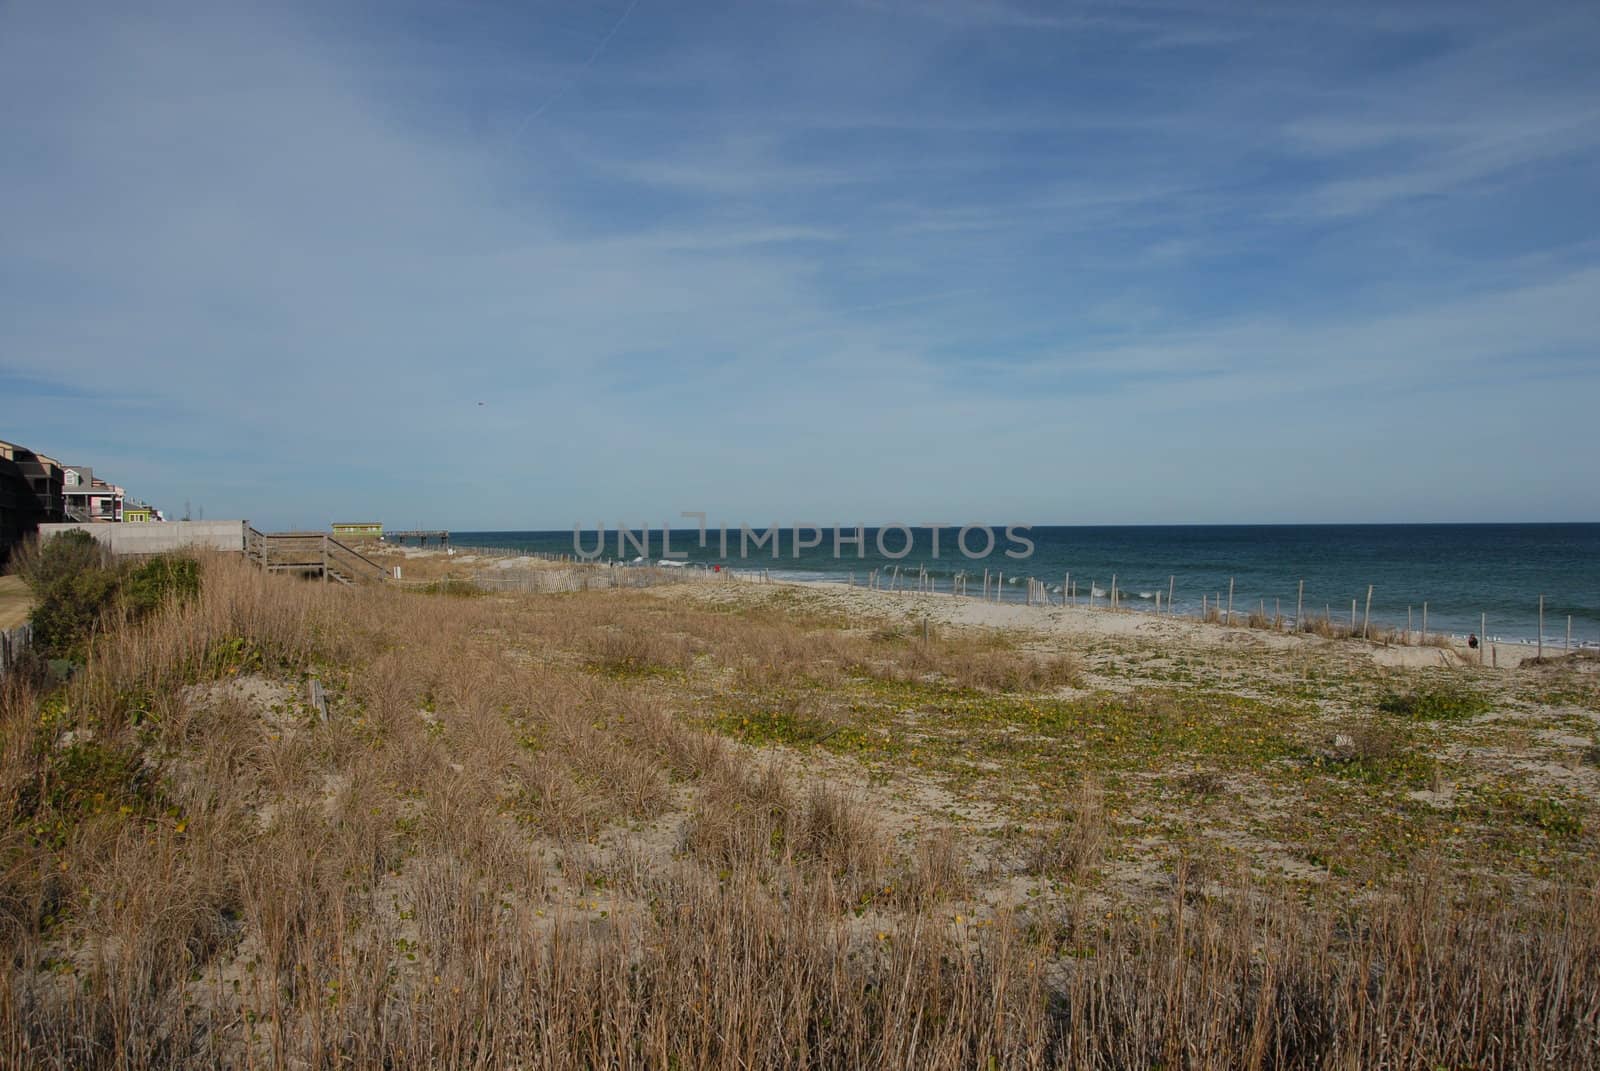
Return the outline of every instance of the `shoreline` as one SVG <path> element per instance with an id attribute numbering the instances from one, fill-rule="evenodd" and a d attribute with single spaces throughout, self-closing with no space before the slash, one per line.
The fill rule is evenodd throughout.
<path id="1" fill-rule="evenodd" d="M 1083 637 L 1176 641 L 1199 649 L 1255 642 L 1284 651 L 1300 647 L 1361 653 L 1379 665 L 1394 667 L 1479 666 L 1478 653 L 1468 650 L 1465 635 L 1446 631 L 1429 632 L 1448 643 L 1391 643 L 1284 630 L 1253 628 L 1241 623 L 1248 616 L 1235 611 L 1236 624 L 1206 621 L 1182 611 L 1169 615 L 1145 607 L 1031 604 L 1022 600 L 987 601 L 980 596 L 909 590 L 894 591 L 871 588 L 837 579 L 806 579 L 760 570 L 725 569 L 716 573 L 702 562 L 672 567 L 686 580 L 713 585 L 722 580 L 748 585 L 783 586 L 849 600 L 855 609 L 928 618 L 930 623 Z M 517 570 L 543 574 L 560 571 L 609 576 L 613 570 L 658 569 L 658 563 L 594 563 L 560 561 L 502 548 L 426 548 L 389 546 L 385 552 L 411 560 L 446 561 L 471 572 L 474 580 L 513 583 Z M 1482 644 L 1483 669 L 1512 669 L 1541 656 L 1537 641 L 1490 635 Z M 1600 649 L 1600 645 L 1576 643 L 1569 649 L 1547 642 L 1542 656 L 1548 658 Z"/>
<path id="2" fill-rule="evenodd" d="M 1114 608 L 1101 603 L 1043 604 L 1016 599 L 986 600 L 976 595 L 955 594 L 954 598 L 991 606 L 1072 612 L 1129 614 L 1159 621 L 1186 621 L 1193 624 L 1209 624 L 1256 634 L 1269 633 L 1297 635 L 1293 614 L 1282 615 L 1283 629 L 1260 629 L 1244 625 L 1202 620 L 1194 610 L 1184 608 L 1170 614 L 1141 599 L 1125 606 L 1121 602 Z M 803 586 L 826 586 L 859 591 L 878 590 L 835 580 L 812 580 L 787 577 L 771 579 L 772 583 L 790 583 Z M 1492 633 L 1479 639 L 1492 645 L 1539 649 L 1537 638 L 1511 637 Z M 1466 648 L 1469 634 L 1447 629 L 1430 629 L 1428 636 L 1449 640 L 1452 645 Z M 1420 634 L 1420 630 L 1408 630 L 1374 614 L 1371 623 L 1373 628 L 1401 634 Z M 1429 641 L 1386 643 L 1379 640 L 1368 640 L 1379 647 L 1442 647 Z M 890 591 L 882 594 L 922 596 L 937 599 L 953 597 L 949 592 Z M 1600 651 L 1600 641 L 1574 640 L 1569 651 Z M 1545 639 L 1545 655 L 1565 653 L 1564 638 L 1555 640 Z M 1234 610 L 1235 622 L 1248 620 L 1254 611 Z M 1320 619 L 1307 615 L 1308 623 L 1315 623 Z M 1306 631 L 1307 636 L 1317 635 Z"/>
<path id="3" fill-rule="evenodd" d="M 875 570 L 815 570 L 761 567 L 745 562 L 731 563 L 691 560 L 681 561 L 599 558 L 586 561 L 567 554 L 554 555 L 507 547 L 479 547 L 466 544 L 455 547 L 456 553 L 496 558 L 519 557 L 547 562 L 558 561 L 571 566 L 589 565 L 598 568 L 669 568 L 719 575 L 713 570 L 720 565 L 721 574 L 747 580 L 813 585 L 855 586 L 859 590 L 887 590 L 867 587 L 865 581 Z M 1118 585 L 1118 611 L 1168 617 L 1164 592 Z M 1538 630 L 1531 625 L 1499 629 L 1491 616 L 1489 626 L 1479 638 L 1499 647 L 1539 647 Z M 1565 629 L 1544 632 L 1544 649 L 1547 656 L 1565 651 L 1600 651 L 1600 639 L 1595 636 L 1576 635 L 1567 649 Z M 1433 617 L 1441 626 L 1427 630 L 1430 637 L 1441 636 L 1465 648 L 1468 635 L 1480 633 L 1474 620 L 1459 623 L 1459 615 L 1441 618 L 1436 610 Z M 900 578 L 903 585 L 896 594 L 929 594 L 950 598 L 950 573 L 928 574 L 931 591 L 917 591 L 917 572 L 909 570 Z M 1420 615 L 1409 624 L 1392 610 L 1375 609 L 1369 622 L 1373 630 L 1416 635 Z M 1038 605 L 1027 601 L 1028 584 L 1037 577 L 1007 574 L 998 605 Z M 1103 610 L 1110 580 L 1095 578 L 1095 603 L 1087 607 L 1090 596 L 1079 590 L 1076 600 L 1064 608 L 1058 601 L 1052 608 Z M 1233 612 L 1236 623 L 1248 620 L 1263 600 L 1240 595 Z M 1198 620 L 1206 603 L 1193 604 L 1186 598 L 1177 600 L 1177 617 Z M 970 588 L 956 596 L 981 602 L 981 573 L 966 573 Z M 1267 601 L 1270 617 L 1279 612 L 1286 628 L 1294 628 L 1294 614 L 1281 612 L 1281 602 Z M 1049 598 L 1061 600 L 1061 585 L 1039 581 Z M 1325 618 L 1314 613 L 1311 601 L 1307 602 L 1306 624 L 1320 626 Z M 1341 614 L 1330 614 L 1326 621 L 1336 631 L 1345 619 Z M 391 545 L 395 549 L 415 553 L 425 548 Z M 887 570 L 877 572 L 881 584 L 889 575 Z M 1155 609 L 1158 595 L 1163 608 Z M 1562 619 L 1551 616 L 1551 623 Z"/>
<path id="4" fill-rule="evenodd" d="M 1364 654 L 1380 665 L 1402 667 L 1445 665 L 1478 667 L 1476 652 L 1468 652 L 1464 638 L 1447 646 L 1431 644 L 1386 644 L 1372 640 L 1322 637 L 1316 634 L 1251 628 L 1245 625 L 1203 621 L 1185 614 L 1157 615 L 1151 611 L 984 601 L 977 597 L 913 592 L 883 592 L 835 582 L 772 581 L 772 585 L 786 583 L 803 590 L 823 589 L 879 609 L 922 609 L 932 623 L 1097 638 L 1128 638 L 1146 640 L 1179 640 L 1200 648 L 1255 642 L 1284 651 L 1299 647 L 1341 650 Z M 1537 644 L 1492 640 L 1485 644 L 1483 668 L 1513 669 L 1539 656 Z M 1544 657 L 1558 656 L 1565 652 L 1546 645 Z"/>

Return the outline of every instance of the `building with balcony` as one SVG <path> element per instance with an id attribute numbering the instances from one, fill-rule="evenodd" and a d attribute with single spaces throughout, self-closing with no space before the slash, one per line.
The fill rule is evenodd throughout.
<path id="1" fill-rule="evenodd" d="M 123 520 L 124 488 L 96 478 L 91 467 L 83 466 L 66 466 L 64 474 L 63 496 L 65 501 L 64 509 L 68 520 L 83 522 L 119 522 Z"/>
<path id="2" fill-rule="evenodd" d="M 7 558 L 13 546 L 37 530 L 38 524 L 64 521 L 64 466 L 53 458 L 8 441 L 0 440 L 0 563 Z"/>

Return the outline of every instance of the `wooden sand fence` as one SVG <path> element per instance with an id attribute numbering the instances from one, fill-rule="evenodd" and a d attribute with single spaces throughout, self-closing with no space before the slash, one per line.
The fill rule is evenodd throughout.
<path id="1" fill-rule="evenodd" d="M 0 678 L 3 678 L 22 656 L 23 652 L 31 645 L 33 633 L 32 624 L 24 624 L 8 630 L 0 631 Z"/>
<path id="2" fill-rule="evenodd" d="M 1428 601 L 1421 602 L 1420 629 L 1416 627 L 1415 606 L 1407 606 L 1405 625 L 1380 625 L 1372 620 L 1377 588 L 1369 583 L 1357 597 L 1351 598 L 1348 625 L 1337 619 L 1327 604 L 1322 615 L 1306 612 L 1306 580 L 1300 579 L 1285 595 L 1293 599 L 1293 618 L 1284 613 L 1284 596 L 1274 596 L 1270 609 L 1265 596 L 1258 596 L 1255 611 L 1241 612 L 1235 609 L 1235 578 L 1229 577 L 1226 590 L 1202 594 L 1198 611 L 1181 615 L 1200 622 L 1257 630 L 1311 633 L 1327 638 L 1360 639 L 1386 646 L 1434 647 L 1456 651 L 1466 661 L 1497 666 L 1497 645 L 1512 642 L 1535 647 L 1538 657 L 1557 649 L 1564 655 L 1583 650 L 1600 650 L 1600 643 L 1574 636 L 1572 614 L 1565 615 L 1563 631 L 1551 637 L 1545 627 L 1546 597 L 1537 596 L 1537 638 L 1511 642 L 1488 633 L 1488 614 L 1479 613 L 1474 645 L 1469 647 L 1464 636 L 1430 627 Z M 1177 576 L 1169 575 L 1167 585 L 1155 585 L 1140 598 L 1149 600 L 1146 608 L 1135 611 L 1126 606 L 1126 588 L 1114 572 L 1104 590 L 1094 578 L 1081 588 L 1071 571 L 1061 574 L 1059 588 L 1033 576 L 1017 576 L 1007 585 L 1005 572 L 985 567 L 981 576 L 960 571 L 942 580 L 922 566 L 905 569 L 898 565 L 868 570 L 860 581 L 852 571 L 847 583 L 893 594 L 936 595 L 1037 607 L 1079 607 L 1105 612 L 1140 612 L 1160 616 L 1179 616 L 1176 608 Z"/>
<path id="3" fill-rule="evenodd" d="M 453 548 L 457 556 L 471 556 L 481 558 L 505 559 L 510 558 L 525 558 L 560 564 L 603 564 L 598 562 L 586 562 L 572 554 L 540 551 L 507 547 L 486 547 L 467 544 L 455 544 Z"/>
<path id="4" fill-rule="evenodd" d="M 896 594 L 936 595 L 1039 607 L 1081 607 L 1101 611 L 1176 616 L 1177 576 L 1169 575 L 1167 585 L 1154 584 L 1147 609 L 1131 610 L 1126 604 L 1126 587 L 1113 572 L 1105 590 L 1092 578 L 1084 588 L 1071 572 L 1062 573 L 1058 587 L 1043 579 L 1013 573 L 1010 585 L 1005 571 L 986 567 L 981 575 L 960 571 L 942 578 L 921 564 L 909 566 L 895 564 L 847 575 L 848 586 Z M 1320 616 L 1306 610 L 1306 582 L 1301 578 L 1287 594 L 1293 598 L 1294 617 L 1285 614 L 1282 597 L 1274 597 L 1270 613 L 1265 597 L 1258 597 L 1254 612 L 1235 611 L 1235 578 L 1229 577 L 1226 590 L 1202 595 L 1199 609 L 1181 616 L 1224 626 L 1365 640 L 1387 646 L 1429 646 L 1453 649 L 1463 645 L 1461 637 L 1430 628 L 1428 600 L 1421 603 L 1419 630 L 1413 606 L 1407 606 L 1405 625 L 1377 627 L 1372 619 L 1376 587 L 1370 584 L 1350 602 L 1349 625 L 1336 622 L 1329 605 Z M 408 582 L 415 586 L 443 583 L 467 583 L 489 592 L 553 593 L 716 581 L 772 582 L 768 570 L 714 570 L 703 562 L 675 568 L 627 562 L 586 562 L 571 554 L 463 546 L 456 551 L 493 559 L 530 558 L 568 568 L 519 571 L 507 570 L 504 575 L 483 574 L 457 580 Z M 1543 655 L 1549 645 L 1565 653 L 1597 646 L 1592 642 L 1574 638 L 1571 616 L 1566 616 L 1565 633 L 1556 644 L 1546 645 L 1545 596 L 1538 596 L 1537 654 Z M 1497 664 L 1497 645 L 1509 641 L 1488 635 L 1486 614 L 1479 614 L 1477 645 L 1462 656 L 1478 664 Z"/>

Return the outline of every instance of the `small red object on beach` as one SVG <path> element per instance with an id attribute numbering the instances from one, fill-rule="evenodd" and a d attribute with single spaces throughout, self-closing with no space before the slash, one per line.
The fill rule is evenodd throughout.
<path id="1" fill-rule="evenodd" d="M 720 572 L 722 566 L 718 565 L 714 565 L 713 568 L 714 572 Z"/>

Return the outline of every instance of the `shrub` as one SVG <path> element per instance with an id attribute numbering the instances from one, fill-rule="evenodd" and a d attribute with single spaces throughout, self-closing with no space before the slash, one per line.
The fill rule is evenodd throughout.
<path id="1" fill-rule="evenodd" d="M 54 537 L 26 555 L 19 570 L 39 599 L 30 619 L 34 629 L 34 642 L 45 654 L 70 657 L 81 655 L 84 643 L 115 597 L 119 580 L 106 552 L 89 534 L 73 531 Z"/>
<path id="2" fill-rule="evenodd" d="M 1225 779 L 1215 770 L 1196 770 L 1186 775 L 1181 782 L 1182 788 L 1202 798 L 1211 798 L 1220 795 L 1227 787 Z"/>
<path id="3" fill-rule="evenodd" d="M 160 608 L 170 599 L 185 601 L 198 595 L 200 587 L 200 572 L 198 562 L 191 558 L 164 555 L 150 559 L 129 570 L 122 587 L 123 603 L 134 617 L 141 617 Z"/>
<path id="4" fill-rule="evenodd" d="M 1406 732 L 1377 718 L 1336 735 L 1331 748 L 1313 757 L 1313 765 L 1336 775 L 1374 785 L 1401 783 L 1425 785 L 1438 775 L 1438 763 L 1434 757 L 1414 748 Z"/>
<path id="5" fill-rule="evenodd" d="M 86 531 L 70 530 L 45 541 L 31 543 L 18 551 L 13 561 L 13 569 L 35 592 L 42 593 L 55 583 L 86 571 L 109 568 L 111 559 L 107 550 Z"/>
<path id="6" fill-rule="evenodd" d="M 1434 684 L 1421 686 L 1404 693 L 1391 692 L 1379 701 L 1379 709 L 1385 712 L 1420 720 L 1462 720 L 1485 712 L 1491 708 L 1488 699 L 1480 693 L 1460 686 Z"/>
<path id="7" fill-rule="evenodd" d="M 426 585 L 419 589 L 423 594 L 442 595 L 464 598 L 473 598 L 485 595 L 485 591 L 470 580 L 447 577 Z"/>
<path id="8" fill-rule="evenodd" d="M 198 594 L 200 583 L 199 563 L 190 557 L 160 556 L 132 565 L 116 562 L 102 545 L 86 532 L 72 529 L 19 553 L 15 567 L 39 599 L 31 617 L 36 647 L 47 656 L 81 660 L 87 640 L 104 615 L 118 603 L 135 621 L 158 609 L 171 598 L 188 599 Z"/>

